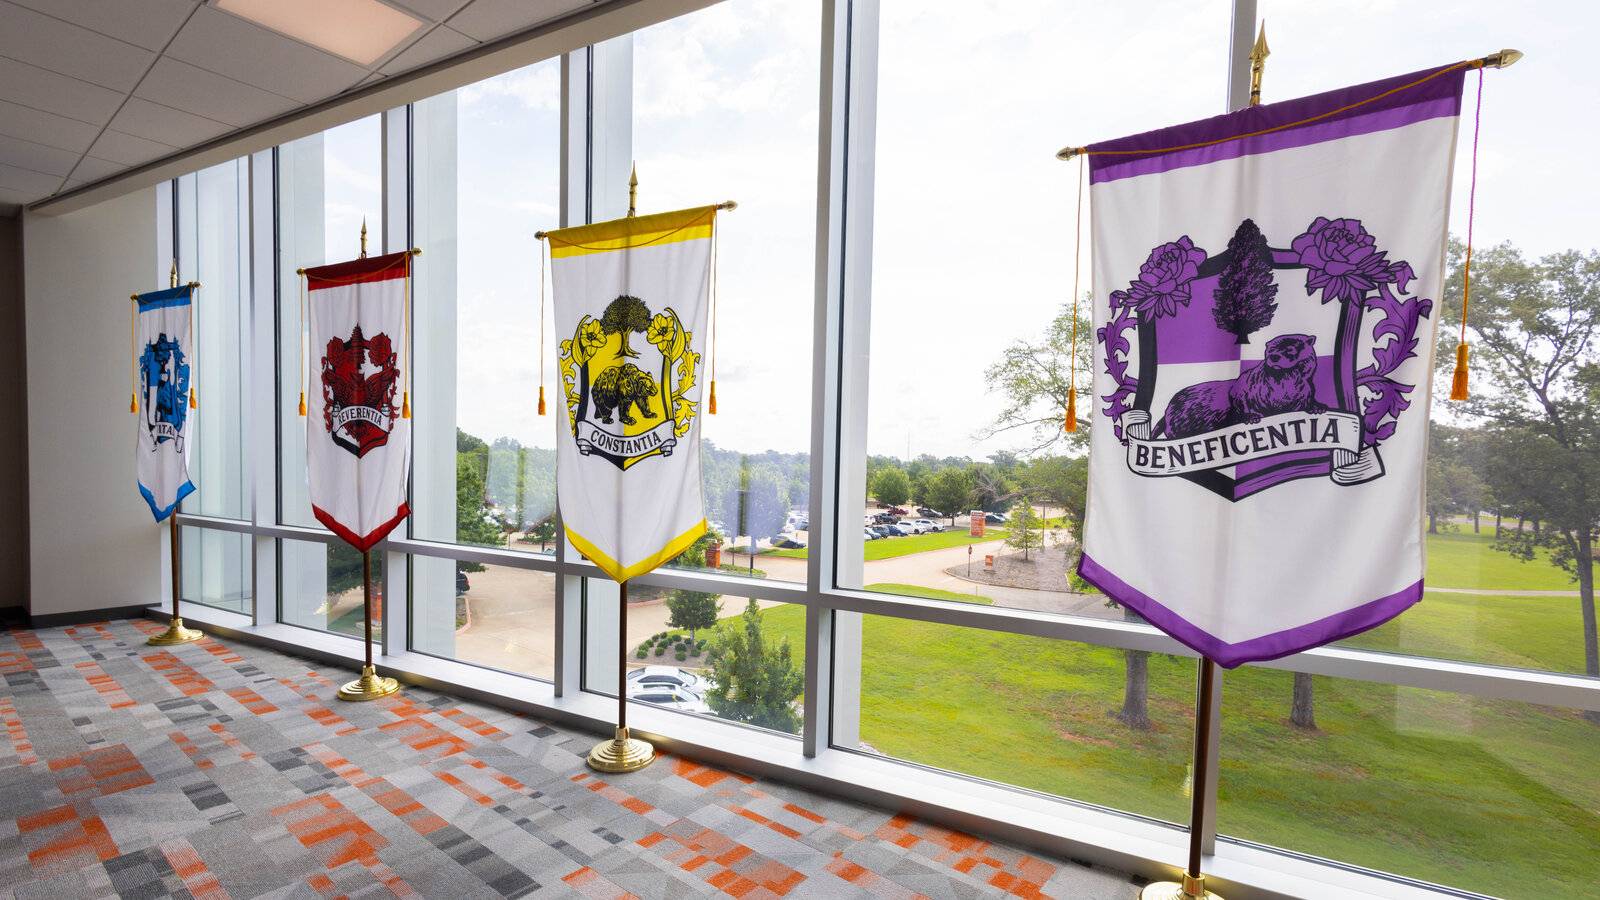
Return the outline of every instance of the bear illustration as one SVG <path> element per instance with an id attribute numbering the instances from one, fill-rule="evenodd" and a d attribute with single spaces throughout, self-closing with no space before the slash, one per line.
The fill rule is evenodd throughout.
<path id="1" fill-rule="evenodd" d="M 1326 412 L 1327 406 L 1316 399 L 1314 381 L 1317 365 L 1314 335 L 1286 334 L 1269 339 L 1262 364 L 1231 379 L 1203 382 L 1183 388 L 1172 397 L 1163 416 L 1152 429 L 1151 437 L 1183 438 L 1238 424 L 1256 423 L 1266 416 L 1298 411 L 1316 414 Z"/>
<path id="2" fill-rule="evenodd" d="M 625 425 L 636 425 L 636 420 L 630 414 L 630 408 L 636 408 L 641 416 L 646 419 L 657 418 L 651 407 L 649 398 L 658 394 L 658 386 L 653 379 L 631 363 L 605 369 L 595 381 L 591 389 L 591 396 L 595 405 L 595 414 L 603 423 L 613 423 L 613 410 Z"/>

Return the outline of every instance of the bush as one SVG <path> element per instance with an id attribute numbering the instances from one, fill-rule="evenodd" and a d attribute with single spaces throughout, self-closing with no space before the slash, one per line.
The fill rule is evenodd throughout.
<path id="1" fill-rule="evenodd" d="M 676 652 L 676 659 L 681 662 L 686 660 L 687 656 L 685 652 L 681 649 Z"/>
<path id="2" fill-rule="evenodd" d="M 647 655 L 646 649 L 642 647 L 637 650 L 635 655 L 637 659 L 645 659 Z"/>
<path id="3" fill-rule="evenodd" d="M 665 645 L 657 645 L 655 648 L 655 656 L 661 656 L 665 654 L 666 649 Z"/>

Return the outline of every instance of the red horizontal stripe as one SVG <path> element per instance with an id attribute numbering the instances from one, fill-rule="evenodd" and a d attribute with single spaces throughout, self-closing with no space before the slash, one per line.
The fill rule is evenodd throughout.
<path id="1" fill-rule="evenodd" d="M 408 250 L 375 257 L 370 257 L 305 269 L 307 284 L 310 291 L 367 282 L 372 282 L 402 278 L 408 274 L 410 254 Z"/>

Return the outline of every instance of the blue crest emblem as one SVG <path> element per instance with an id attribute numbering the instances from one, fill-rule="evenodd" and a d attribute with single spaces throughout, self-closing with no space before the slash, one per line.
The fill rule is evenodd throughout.
<path id="1" fill-rule="evenodd" d="M 152 452 L 166 441 L 176 441 L 175 449 L 182 453 L 182 433 L 188 410 L 187 400 L 190 382 L 190 366 L 178 342 L 162 332 L 154 341 L 147 343 L 139 362 L 144 423 L 153 440 Z"/>

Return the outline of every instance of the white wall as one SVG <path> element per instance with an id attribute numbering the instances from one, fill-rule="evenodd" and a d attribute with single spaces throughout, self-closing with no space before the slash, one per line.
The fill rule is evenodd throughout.
<path id="1" fill-rule="evenodd" d="M 130 391 L 129 294 L 164 286 L 151 266 L 156 254 L 157 201 L 150 188 L 76 212 L 53 217 L 23 214 L 27 355 L 28 435 L 29 611 L 34 617 L 160 602 L 160 530 L 135 487 L 132 456 L 133 422 L 127 412 Z"/>

